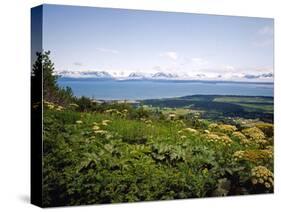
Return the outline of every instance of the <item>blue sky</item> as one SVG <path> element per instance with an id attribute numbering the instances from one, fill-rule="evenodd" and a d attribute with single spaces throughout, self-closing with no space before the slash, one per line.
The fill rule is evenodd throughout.
<path id="1" fill-rule="evenodd" d="M 192 79 L 198 78 L 215 79 L 250 80 L 270 81 L 273 70 L 273 19 L 225 16 L 164 12 L 84 7 L 44 5 L 43 16 L 43 48 L 50 51 L 57 71 L 65 70 L 78 72 L 83 71 L 106 71 L 117 76 L 125 76 L 132 72 L 140 72 L 146 74 L 158 72 L 175 73 L 183 78 Z"/>

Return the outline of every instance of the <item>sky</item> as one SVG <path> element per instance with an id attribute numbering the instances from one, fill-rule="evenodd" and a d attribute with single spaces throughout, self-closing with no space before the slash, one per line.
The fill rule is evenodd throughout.
<path id="1" fill-rule="evenodd" d="M 185 79 L 204 79 L 272 81 L 274 60 L 273 50 L 274 46 L 274 20 L 269 18 L 259 18 L 195 14 L 185 13 L 147 11 L 118 9 L 52 5 L 44 5 L 43 12 L 43 50 L 51 50 L 51 58 L 55 64 L 56 71 L 71 71 L 77 73 L 91 71 L 106 71 L 115 76 L 124 77 L 133 72 L 141 73 L 145 75 L 158 72 L 170 73 L 175 74 Z"/>

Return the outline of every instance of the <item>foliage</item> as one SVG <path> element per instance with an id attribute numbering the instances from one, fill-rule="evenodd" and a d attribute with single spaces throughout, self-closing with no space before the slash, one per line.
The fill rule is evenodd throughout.
<path id="1" fill-rule="evenodd" d="M 233 125 L 218 124 L 198 118 L 198 114 L 189 115 L 189 119 L 180 119 L 179 115 L 171 119 L 160 111 L 156 111 L 143 107 L 135 108 L 128 104 L 119 103 L 97 104 L 91 102 L 86 98 L 80 98 L 64 106 L 52 101 L 44 101 L 44 118 L 43 197 L 45 206 L 75 205 L 99 203 L 132 202 L 150 200 L 161 200 L 230 195 L 264 193 L 273 192 L 273 151 L 272 142 L 261 143 L 256 141 L 272 139 L 271 133 L 264 133 L 260 127 L 249 127 L 239 128 Z"/>

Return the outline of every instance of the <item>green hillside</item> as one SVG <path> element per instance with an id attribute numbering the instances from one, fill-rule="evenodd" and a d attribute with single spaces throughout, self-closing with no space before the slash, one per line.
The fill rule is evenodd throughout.
<path id="1" fill-rule="evenodd" d="M 247 96 L 241 96 L 219 95 L 194 95 L 192 96 L 188 96 L 176 98 L 153 99 L 141 101 L 144 104 L 153 107 L 166 108 L 177 109 L 181 108 L 194 110 L 200 110 L 200 111 L 204 118 L 216 120 L 222 120 L 228 117 L 237 117 L 250 119 L 254 119 L 258 118 L 266 122 L 273 122 L 273 97 Z"/>
<path id="2" fill-rule="evenodd" d="M 256 120 L 236 120 L 237 125 L 231 125 L 204 119 L 196 112 L 190 113 L 186 116 L 173 113 L 167 108 L 162 110 L 144 106 L 134 107 L 128 104 L 113 104 L 93 105 L 91 110 L 81 112 L 79 105 L 73 104 L 63 107 L 50 102 L 44 102 L 44 142 L 43 193 L 45 206 L 74 205 L 100 203 L 133 202 L 137 201 L 160 200 L 202 197 L 238 195 L 273 192 L 273 125 Z"/>

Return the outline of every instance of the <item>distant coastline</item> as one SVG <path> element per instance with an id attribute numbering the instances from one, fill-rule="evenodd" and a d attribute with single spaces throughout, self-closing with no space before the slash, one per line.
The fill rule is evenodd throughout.
<path id="1" fill-rule="evenodd" d="M 175 100 L 180 100 L 199 97 L 200 98 L 210 97 L 214 98 L 218 97 L 221 98 L 225 97 L 236 98 L 261 98 L 271 100 L 272 100 L 273 102 L 274 98 L 273 96 L 256 96 L 238 95 L 216 95 L 212 94 L 204 95 L 197 94 L 195 95 L 189 95 L 177 97 L 164 98 L 148 99 L 143 99 L 129 100 L 123 99 L 125 100 L 113 99 L 100 99 L 90 98 L 93 102 L 98 104 L 107 103 L 122 103 L 135 104 L 139 104 L 143 102 L 150 101 L 154 100 L 152 101 Z"/>
<path id="2" fill-rule="evenodd" d="M 244 84 L 258 84 L 273 85 L 274 83 L 275 82 L 271 82 L 251 81 L 234 81 L 228 80 L 230 81 L 224 80 L 192 80 L 168 79 L 125 79 L 105 78 L 86 78 L 66 77 L 59 77 L 58 81 L 107 81 L 126 82 L 137 82 L 144 81 L 157 82 L 176 83 L 209 83 L 213 84 L 222 83 Z"/>

